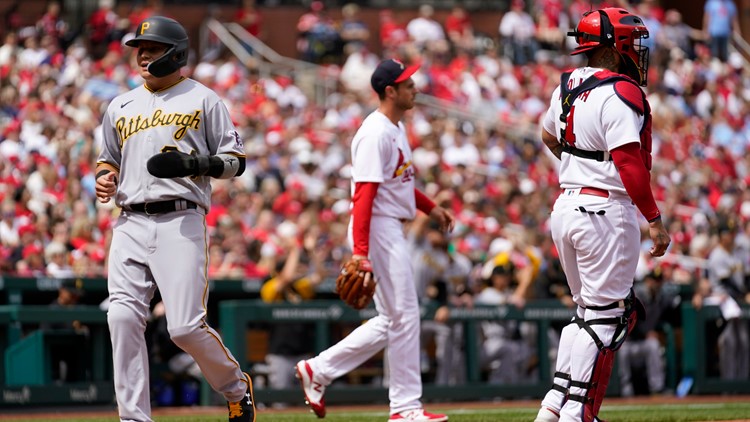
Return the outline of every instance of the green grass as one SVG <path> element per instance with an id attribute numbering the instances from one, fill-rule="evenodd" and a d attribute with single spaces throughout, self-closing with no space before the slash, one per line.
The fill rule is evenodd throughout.
<path id="1" fill-rule="evenodd" d="M 655 405 L 605 405 L 599 415 L 605 420 L 621 422 L 672 422 L 742 420 L 750 420 L 750 403 L 701 403 L 691 404 L 687 399 L 684 403 Z M 450 415 L 450 422 L 528 422 L 534 419 L 536 408 L 504 408 L 502 403 L 496 408 L 478 410 L 471 409 L 469 404 L 466 409 L 441 409 L 439 404 L 433 404 L 430 409 L 437 412 L 444 412 Z M 387 413 L 383 411 L 372 411 L 350 412 L 333 408 L 322 422 L 387 422 Z M 321 421 L 309 412 L 292 412 L 284 413 L 268 411 L 258 413 L 257 422 L 269 421 L 276 422 L 313 422 Z M 155 422 L 226 422 L 226 415 L 222 412 L 215 415 L 163 416 L 154 418 Z M 108 418 L 96 417 L 86 418 L 81 417 L 73 419 L 47 419 L 57 422 L 111 422 L 116 417 Z M 0 419 L 10 421 L 29 421 L 34 420 L 32 415 L 25 416 L 17 415 Z"/>

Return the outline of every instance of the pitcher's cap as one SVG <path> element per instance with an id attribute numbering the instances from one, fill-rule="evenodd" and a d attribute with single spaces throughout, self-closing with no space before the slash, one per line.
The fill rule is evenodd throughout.
<path id="1" fill-rule="evenodd" d="M 419 69 L 419 65 L 416 64 L 408 67 L 398 60 L 388 59 L 379 63 L 371 78 L 371 85 L 375 92 L 380 93 L 384 92 L 385 88 L 407 80 Z"/>

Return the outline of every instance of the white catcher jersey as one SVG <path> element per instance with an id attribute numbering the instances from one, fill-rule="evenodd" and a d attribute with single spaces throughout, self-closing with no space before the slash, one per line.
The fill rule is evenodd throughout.
<path id="1" fill-rule="evenodd" d="M 372 215 L 383 216 L 412 220 L 416 215 L 415 189 L 414 180 L 415 175 L 412 159 L 412 154 L 402 122 L 396 125 L 382 113 L 376 110 L 367 116 L 353 138 L 351 151 L 352 167 L 352 180 L 351 191 L 353 196 L 356 182 L 375 182 L 380 184 L 373 204 Z"/>
<path id="2" fill-rule="evenodd" d="M 566 128 L 567 131 L 573 130 L 576 137 L 575 147 L 582 150 L 599 151 L 610 151 L 620 146 L 634 142 L 640 143 L 640 130 L 643 126 L 644 116 L 638 114 L 618 97 L 611 82 L 580 94 L 572 105 L 573 125 Z M 573 156 L 568 153 L 562 153 L 559 178 L 561 188 L 595 187 L 622 194 L 627 194 L 613 161 L 599 162 L 595 160 Z M 560 115 L 562 111 L 559 85 L 551 95 L 550 106 L 542 122 L 544 130 L 560 138 Z M 570 77 L 569 89 L 577 86 L 593 74 L 602 70 L 598 68 L 584 67 L 573 70 Z"/>
<path id="3" fill-rule="evenodd" d="M 156 154 L 167 150 L 174 149 L 190 154 L 214 155 L 224 153 L 241 157 L 245 156 L 243 143 L 224 104 L 215 92 L 192 79 L 184 78 L 174 85 L 155 92 L 143 85 L 114 98 L 109 105 L 102 124 L 103 143 L 98 162 L 110 164 L 119 169 L 119 182 L 115 203 L 121 207 L 132 204 L 177 199 L 191 200 L 208 210 L 210 205 L 211 188 L 209 176 L 163 179 L 152 176 L 146 169 L 147 160 Z"/>

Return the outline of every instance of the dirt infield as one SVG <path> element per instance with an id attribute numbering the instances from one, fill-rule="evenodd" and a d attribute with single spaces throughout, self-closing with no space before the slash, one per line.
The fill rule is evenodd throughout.
<path id="1" fill-rule="evenodd" d="M 116 412 L 114 407 L 95 406 L 95 407 L 56 408 L 55 411 L 42 409 L 3 409 L 0 420 L 13 419 L 17 420 L 21 415 L 26 420 L 51 420 L 67 418 L 84 417 L 116 418 Z M 721 396 L 689 396 L 685 398 L 679 398 L 672 396 L 662 396 L 650 397 L 646 396 L 630 398 L 607 398 L 604 405 L 655 405 L 687 403 L 694 404 L 719 403 L 750 402 L 750 396 L 744 395 L 723 395 Z M 453 409 L 529 408 L 533 408 L 539 405 L 539 400 L 510 400 L 499 402 L 478 401 L 466 402 L 436 403 L 432 406 L 449 411 Z M 220 415 L 226 411 L 225 407 L 210 406 L 155 408 L 152 416 Z M 387 406 L 381 405 L 328 405 L 329 412 L 385 411 Z M 275 409 L 264 409 L 258 414 L 281 414 L 306 411 L 307 407 L 301 406 L 281 410 Z M 736 422 L 749 421 L 747 420 L 737 420 Z"/>

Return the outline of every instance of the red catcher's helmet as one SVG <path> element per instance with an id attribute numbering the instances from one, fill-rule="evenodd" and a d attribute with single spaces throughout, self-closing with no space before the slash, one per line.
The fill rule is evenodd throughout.
<path id="1" fill-rule="evenodd" d="M 642 39 L 649 38 L 649 33 L 642 19 L 621 8 L 606 8 L 585 13 L 575 30 L 566 35 L 574 37 L 578 45 L 570 55 L 574 55 L 589 51 L 601 46 L 608 46 L 613 47 L 619 52 L 623 59 L 627 75 L 632 77 L 643 86 L 647 86 L 647 77 L 649 53 L 649 48 L 642 45 Z"/>

